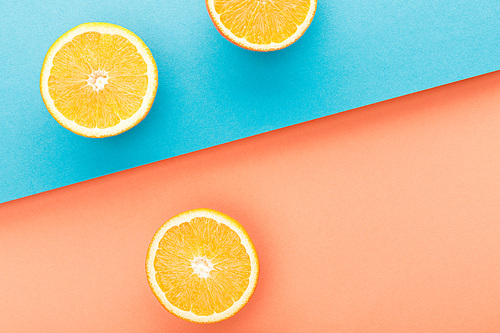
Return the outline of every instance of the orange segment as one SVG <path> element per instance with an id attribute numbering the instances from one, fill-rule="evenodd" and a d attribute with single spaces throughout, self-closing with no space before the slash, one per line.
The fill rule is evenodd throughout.
<path id="1" fill-rule="evenodd" d="M 260 51 L 267 51 L 281 49 L 296 41 L 302 35 L 309 25 L 314 15 L 316 7 L 316 0 L 206 0 L 207 7 L 212 20 L 222 35 L 234 43 L 245 48 Z"/>
<path id="2" fill-rule="evenodd" d="M 169 301 L 174 305 L 186 311 L 191 311 L 197 315 L 209 315 L 215 312 L 222 312 L 231 306 L 235 300 L 239 299 L 248 286 L 251 267 L 249 257 L 242 245 L 237 234 L 227 226 L 207 218 L 194 218 L 189 222 L 185 222 L 167 231 L 160 242 L 160 249 L 156 254 L 154 262 L 157 282 Z M 193 262 L 198 263 L 203 267 L 208 267 L 210 278 L 204 280 L 202 271 L 197 277 L 192 267 Z M 190 297 L 185 299 L 178 297 L 178 289 L 190 292 Z M 215 288 L 219 288 L 226 293 L 210 292 Z"/>
<path id="3" fill-rule="evenodd" d="M 163 306 L 168 310 L 181 318 L 196 322 L 215 322 L 232 316 L 247 302 L 256 285 L 258 274 L 258 262 L 255 250 L 247 234 L 239 224 L 227 215 L 208 209 L 200 209 L 179 214 L 165 223 L 155 235 L 148 251 L 146 267 L 151 288 Z"/>
<path id="4" fill-rule="evenodd" d="M 153 101 L 157 85 L 157 69 L 150 52 L 141 40 L 131 32 L 121 27 L 104 23 L 89 23 L 78 26 L 65 34 L 51 47 L 44 62 L 41 78 L 41 89 L 43 98 L 50 112 L 62 125 L 78 134 L 93 137 L 100 137 L 118 134 L 132 127 L 145 117 Z"/>
<path id="5" fill-rule="evenodd" d="M 147 66 L 135 47 L 126 39 L 120 36 L 91 32 L 87 32 L 76 36 L 55 55 L 54 62 L 49 79 L 49 92 L 56 105 L 67 118 L 74 121 L 79 125 L 90 128 L 96 127 L 103 128 L 114 126 L 119 123 L 121 119 L 126 119 L 133 115 L 139 108 L 147 89 Z M 104 87 L 98 90 L 94 89 L 87 81 L 91 74 L 102 70 L 102 75 L 112 87 Z M 101 39 L 103 48 L 101 49 Z M 65 96 L 69 98 L 61 98 Z"/>

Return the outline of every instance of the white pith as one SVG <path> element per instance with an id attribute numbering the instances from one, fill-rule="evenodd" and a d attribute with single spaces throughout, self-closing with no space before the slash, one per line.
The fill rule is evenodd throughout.
<path id="1" fill-rule="evenodd" d="M 317 0 L 310 0 L 310 5 L 309 10 L 303 22 L 297 27 L 297 31 L 292 35 L 280 43 L 261 44 L 249 43 L 246 39 L 235 36 L 229 29 L 225 27 L 220 18 L 221 15 L 216 12 L 215 7 L 215 0 L 207 0 L 207 7 L 211 16 L 215 22 L 214 22 L 222 33 L 233 42 L 246 48 L 257 51 L 269 51 L 278 50 L 288 46 L 298 40 L 309 26 L 314 16 L 317 5 Z"/>
<path id="2" fill-rule="evenodd" d="M 187 320 L 202 323 L 207 323 L 216 322 L 228 318 L 241 309 L 247 302 L 253 293 L 256 286 L 259 269 L 259 265 L 255 249 L 248 236 L 238 223 L 228 216 L 216 211 L 207 209 L 202 209 L 198 210 L 193 210 L 182 213 L 172 218 L 158 230 L 152 240 L 147 254 L 146 265 L 146 270 L 149 282 L 154 294 L 160 299 L 162 304 L 171 312 L 178 316 Z M 199 316 L 190 311 L 181 310 L 170 303 L 161 289 L 156 280 L 156 271 L 154 267 L 154 261 L 155 255 L 159 248 L 159 243 L 166 232 L 171 228 L 185 222 L 188 222 L 197 217 L 204 217 L 213 219 L 219 223 L 225 224 L 238 234 L 243 245 L 250 258 L 251 270 L 248 287 L 240 298 L 230 307 L 224 311 L 207 316 Z"/>
<path id="3" fill-rule="evenodd" d="M 87 84 L 92 87 L 93 90 L 97 92 L 103 89 L 108 82 L 109 77 L 107 72 L 105 70 L 99 69 L 98 70 L 94 70 L 91 74 L 88 74 Z"/>
<path id="4" fill-rule="evenodd" d="M 81 135 L 92 137 L 105 137 L 115 135 L 121 133 L 137 124 L 148 112 L 151 106 L 155 96 L 157 84 L 157 68 L 151 53 L 147 47 L 141 39 L 130 31 L 126 29 L 116 25 L 105 23 L 84 23 L 70 30 L 61 36 L 51 47 L 46 55 L 41 74 L 41 92 L 45 103 L 50 112 L 57 121 L 63 126 Z M 137 112 L 128 119 L 123 119 L 115 126 L 102 129 L 98 128 L 89 128 L 78 124 L 73 121 L 66 118 L 56 107 L 49 93 L 48 82 L 53 62 L 54 57 L 61 48 L 76 36 L 86 32 L 94 32 L 116 34 L 125 37 L 135 46 L 147 65 L 148 86 L 141 105 Z M 97 87 L 101 86 L 104 88 L 106 82 L 102 78 Z M 89 77 L 94 73 L 88 73 Z"/>
<path id="5" fill-rule="evenodd" d="M 214 266 L 211 260 L 212 259 L 207 258 L 206 255 L 202 257 L 197 257 L 192 260 L 191 261 L 191 266 L 195 274 L 196 274 L 201 278 L 208 278 L 210 277 L 210 273 L 214 268 Z"/>

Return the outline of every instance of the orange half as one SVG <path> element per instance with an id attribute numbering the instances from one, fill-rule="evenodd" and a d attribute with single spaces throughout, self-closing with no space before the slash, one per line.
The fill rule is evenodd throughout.
<path id="1" fill-rule="evenodd" d="M 316 0 L 206 0 L 206 5 L 210 16 L 215 26 L 224 37 L 235 44 L 244 48 L 257 51 L 271 51 L 285 48 L 299 39 L 309 26 L 314 16 L 317 5 Z"/>
<path id="2" fill-rule="evenodd" d="M 197 209 L 182 213 L 168 220 L 155 234 L 149 246 L 146 262 L 147 277 L 152 291 L 164 308 L 178 317 L 195 323 L 211 323 L 221 321 L 234 315 L 246 304 L 255 290 L 259 273 L 259 265 L 255 248 L 246 232 L 240 224 L 229 216 L 210 209 Z"/>
<path id="3" fill-rule="evenodd" d="M 119 134 L 133 127 L 145 117 L 152 105 L 157 90 L 157 68 L 151 52 L 140 38 L 125 28 L 107 23 L 87 23 L 78 26 L 63 34 L 50 48 L 45 58 L 41 72 L 40 85 L 42 97 L 49 112 L 61 125 L 79 135 L 90 137 L 104 137 Z"/>

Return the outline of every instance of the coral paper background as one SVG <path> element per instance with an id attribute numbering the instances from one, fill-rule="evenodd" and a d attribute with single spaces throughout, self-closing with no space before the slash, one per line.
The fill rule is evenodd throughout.
<path id="1" fill-rule="evenodd" d="M 500 222 L 499 198 L 500 179 L 499 132 L 500 72 L 486 75 L 156 163 L 0 205 L 0 332 L 500 332 Z M 253 239 L 261 259 L 261 277 L 254 296 L 240 313 L 225 322 L 204 326 L 184 322 L 163 310 L 149 290 L 144 271 L 144 262 L 147 246 L 156 229 L 168 218 L 184 210 L 208 206 L 233 216 L 244 225 Z"/>

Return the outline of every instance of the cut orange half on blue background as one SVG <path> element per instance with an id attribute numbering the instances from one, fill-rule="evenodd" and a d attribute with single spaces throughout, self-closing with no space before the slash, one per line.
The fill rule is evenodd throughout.
<path id="1" fill-rule="evenodd" d="M 153 103 L 157 87 L 157 68 L 151 52 L 140 38 L 130 31 L 122 27 L 106 23 L 87 23 L 78 26 L 65 33 L 50 47 L 43 64 L 40 82 L 40 90 L 46 106 L 51 114 L 61 125 L 77 134 L 88 137 L 105 137 L 119 134 L 138 124 L 148 113 Z"/>
<path id="2" fill-rule="evenodd" d="M 226 38 L 233 43 L 244 48 L 257 51 L 270 51 L 282 49 L 297 41 L 304 33 L 309 26 L 314 16 L 317 5 L 316 0 L 274 0 L 270 1 L 248 0 L 235 1 L 231 0 L 206 0 L 206 5 L 210 16 L 217 30 Z"/>

